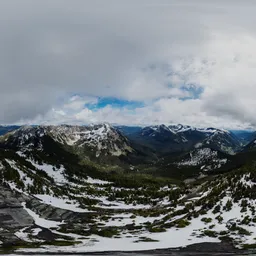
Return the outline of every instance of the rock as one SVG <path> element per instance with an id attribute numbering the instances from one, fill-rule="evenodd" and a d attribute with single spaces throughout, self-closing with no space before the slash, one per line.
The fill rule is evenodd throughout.
<path id="1" fill-rule="evenodd" d="M 192 252 L 198 252 L 215 253 L 227 253 L 236 252 L 239 250 L 235 248 L 232 243 L 224 242 L 218 243 L 214 243 L 207 242 L 203 243 L 193 244 L 186 247 L 180 249 L 181 251 Z"/>

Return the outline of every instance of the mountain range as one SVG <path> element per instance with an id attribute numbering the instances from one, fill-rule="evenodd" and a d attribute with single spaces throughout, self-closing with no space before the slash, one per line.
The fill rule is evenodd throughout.
<path id="1" fill-rule="evenodd" d="M 145 127 L 112 126 L 108 124 L 83 126 L 62 125 L 58 126 L 0 126 L 0 246 L 3 252 L 82 252 L 107 250 L 111 244 L 112 250 L 140 250 L 160 248 L 175 248 L 203 242 L 225 242 L 237 248 L 250 248 L 254 247 L 255 227 L 255 193 L 256 181 L 255 177 L 256 139 L 255 133 L 247 134 L 212 128 L 198 128 L 182 125 L 157 125 Z"/>

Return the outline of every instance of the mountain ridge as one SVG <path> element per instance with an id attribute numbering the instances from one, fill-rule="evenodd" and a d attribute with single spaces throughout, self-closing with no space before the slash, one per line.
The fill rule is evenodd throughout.
<path id="1" fill-rule="evenodd" d="M 215 242 L 226 241 L 239 248 L 254 247 L 255 227 L 255 211 L 256 205 L 252 203 L 255 198 L 255 151 L 251 150 L 231 155 L 206 146 L 211 144 L 202 145 L 180 152 L 164 154 L 140 144 L 136 144 L 116 128 L 106 124 L 87 126 L 31 126 L 21 127 L 0 137 L 0 247 L 11 252 L 67 252 L 106 251 L 111 241 L 113 250 L 121 250 L 120 244 L 130 250 L 182 247 L 200 242 Z M 160 135 L 159 142 L 164 143 L 177 139 L 176 143 L 187 143 L 184 139 L 164 126 L 147 129 L 143 136 L 154 138 Z M 228 138 L 226 133 L 210 129 L 202 134 L 209 136 L 218 134 L 217 139 Z M 190 130 L 179 129 L 179 134 L 191 134 Z"/>

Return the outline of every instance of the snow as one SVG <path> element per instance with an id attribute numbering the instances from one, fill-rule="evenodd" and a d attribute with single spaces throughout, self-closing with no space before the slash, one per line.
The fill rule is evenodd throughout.
<path id="1" fill-rule="evenodd" d="M 20 178 L 26 187 L 28 185 L 33 185 L 33 181 L 30 177 L 26 176 L 28 175 L 26 174 L 18 168 L 16 162 L 13 160 L 5 159 L 5 160 L 11 167 L 12 168 L 16 170 L 17 171 L 18 171 Z"/>
<path id="2" fill-rule="evenodd" d="M 17 188 L 17 184 L 13 182 L 7 181 L 4 182 L 8 182 L 7 183 L 11 189 L 12 190 L 14 190 L 20 193 L 22 193 L 26 195 L 29 195 L 27 193 L 22 191 L 21 189 Z"/>
<path id="3" fill-rule="evenodd" d="M 248 206 L 247 212 L 241 213 L 241 199 L 238 203 L 233 203 L 232 209 L 228 211 L 221 210 L 221 215 L 223 218 L 223 222 L 219 223 L 216 218 L 220 213 L 213 214 L 211 209 L 205 215 L 192 219 L 190 225 L 185 228 L 177 228 L 175 227 L 167 229 L 166 232 L 156 233 L 151 233 L 144 229 L 135 234 L 131 233 L 127 230 L 120 234 L 120 238 L 106 238 L 93 235 L 87 238 L 73 234 L 64 234 L 53 230 L 54 233 L 70 236 L 81 242 L 80 244 L 68 247 L 62 247 L 48 246 L 38 249 L 22 249 L 19 251 L 28 252 L 75 252 L 80 253 L 84 252 L 107 251 L 126 251 L 145 250 L 183 247 L 192 244 L 206 242 L 220 242 L 217 238 L 213 238 L 206 236 L 198 237 L 204 230 L 209 229 L 209 226 L 216 225 L 210 230 L 218 232 L 228 230 L 227 224 L 237 220 L 241 220 L 247 215 L 252 217 L 252 214 Z M 138 215 L 134 218 L 131 218 L 132 213 L 118 213 L 110 215 L 108 220 L 95 219 L 96 221 L 100 221 L 105 227 L 114 226 L 119 227 L 134 223 L 136 225 L 140 225 L 148 221 L 152 223 L 167 216 L 165 215 L 160 215 L 156 217 L 143 217 Z M 255 243 L 254 237 L 256 237 L 256 229 L 254 223 L 250 226 L 244 225 L 238 225 L 253 233 L 248 236 L 243 236 L 236 234 L 230 234 L 235 238 L 242 239 L 243 243 Z M 61 223 L 52 222 L 47 220 L 43 220 L 35 213 L 25 207 L 25 202 L 23 206 L 35 220 L 37 225 L 44 227 L 48 227 L 59 226 Z M 222 207 L 226 205 L 227 201 L 233 199 L 229 195 L 229 191 L 227 188 L 227 194 L 224 198 L 220 199 L 219 203 Z M 145 237 L 158 241 L 154 242 L 136 242 L 141 237 Z M 167 223 L 179 219 L 184 218 L 185 214 L 176 216 L 165 222 Z M 201 193 L 198 199 L 208 196 L 211 191 L 210 189 Z M 206 223 L 202 221 L 202 217 L 212 218 L 211 223 Z M 184 208 L 184 205 L 178 205 L 172 212 L 180 210 Z M 250 205 L 256 206 L 256 204 L 253 200 Z M 195 210 L 199 211 L 201 207 L 196 207 Z M 64 203 L 57 200 L 57 204 Z M 246 179 L 245 175 L 241 180 Z M 123 209 L 125 209 L 125 205 L 122 205 Z M 164 187 L 161 189 L 165 189 L 168 187 Z M 116 201 L 114 204 L 118 204 Z"/>
<path id="4" fill-rule="evenodd" d="M 31 240 L 28 236 L 29 234 L 25 232 L 24 231 L 28 228 L 26 227 L 25 227 L 20 230 L 16 232 L 15 231 L 15 236 L 16 236 L 22 240 L 27 241 L 25 242 L 30 242 Z"/>
<path id="5" fill-rule="evenodd" d="M 251 176 L 247 174 L 246 176 L 246 174 L 244 175 L 243 176 L 240 181 L 242 183 L 245 185 L 249 186 L 250 187 L 255 186 L 256 184 L 256 183 L 251 181 L 251 179 L 247 180 L 245 179 Z"/>
<path id="6" fill-rule="evenodd" d="M 104 185 L 108 184 L 112 184 L 112 182 L 110 182 L 98 179 L 94 179 L 90 177 L 88 177 L 86 181 L 88 183 L 93 184 Z"/>
<path id="7" fill-rule="evenodd" d="M 173 185 L 170 187 L 166 185 L 167 186 L 161 187 L 160 187 L 159 191 L 172 191 L 177 189 L 179 188 L 175 185 Z"/>
<path id="8" fill-rule="evenodd" d="M 96 199 L 101 201 L 102 202 L 95 206 L 97 206 L 103 209 L 126 209 L 124 210 L 133 209 L 147 209 L 152 207 L 151 205 L 137 204 L 136 205 L 130 204 L 125 204 L 124 202 L 120 201 L 110 201 L 106 199 L 108 198 L 104 196 L 100 197 L 94 196 L 88 196 L 91 198 Z"/>
<path id="9" fill-rule="evenodd" d="M 56 228 L 60 226 L 58 225 L 64 224 L 64 221 L 60 222 L 48 220 L 45 219 L 40 217 L 40 216 L 28 208 L 27 209 L 26 204 L 24 201 L 22 204 L 23 207 L 34 220 L 36 225 L 37 225 L 44 228 Z"/>
<path id="10" fill-rule="evenodd" d="M 59 208 L 72 211 L 75 212 L 92 212 L 86 209 L 80 208 L 78 203 L 73 200 L 64 199 L 55 197 L 54 196 L 38 194 L 33 196 L 37 197 L 36 198 L 40 199 L 43 203 Z"/>
<path id="11" fill-rule="evenodd" d="M 217 133 L 215 132 L 224 133 L 229 133 L 229 131 L 227 130 L 222 129 L 208 128 L 198 128 L 186 125 L 178 124 L 176 125 L 170 125 L 169 127 L 172 131 L 176 133 L 180 133 L 185 132 L 190 130 L 194 131 L 198 131 L 204 133 Z"/>
<path id="12" fill-rule="evenodd" d="M 49 134 L 56 141 L 65 145 L 83 147 L 81 146 L 86 145 L 97 150 L 96 156 L 100 156 L 102 154 L 102 150 L 106 150 L 110 154 L 118 156 L 126 152 L 131 150 L 127 144 L 124 138 L 118 133 L 116 129 L 112 128 L 109 124 L 98 124 L 100 125 L 84 126 L 71 126 L 67 125 L 55 126 L 38 126 L 34 127 L 22 128 L 15 133 L 19 141 L 19 145 L 27 150 L 33 150 L 35 146 L 33 141 L 37 138 Z M 42 144 L 39 148 L 42 149 Z M 122 147 L 118 147 L 119 144 Z"/>
<path id="13" fill-rule="evenodd" d="M 205 161 L 209 161 L 209 165 L 207 167 L 205 164 L 199 169 L 206 171 L 208 170 L 220 168 L 223 165 L 227 163 L 227 159 L 222 159 L 218 158 L 218 154 L 217 151 L 215 151 L 209 148 L 199 148 L 201 149 L 196 149 L 190 153 L 189 157 L 186 159 L 176 164 L 179 166 L 197 166 L 204 163 Z"/>
<path id="14" fill-rule="evenodd" d="M 43 230 L 40 228 L 34 228 L 32 231 L 32 235 L 36 236 Z"/>
<path id="15" fill-rule="evenodd" d="M 54 179 L 55 183 L 66 183 L 67 181 L 64 175 L 65 171 L 65 169 L 62 165 L 58 170 L 58 168 L 53 166 L 49 164 L 44 163 L 41 165 L 37 163 L 30 159 L 25 159 L 30 162 L 31 162 L 32 165 L 38 169 L 45 171 L 48 175 Z"/>
<path id="16" fill-rule="evenodd" d="M 21 151 L 17 151 L 16 153 L 21 157 L 25 157 L 26 159 L 26 155 Z"/>
<path id="17" fill-rule="evenodd" d="M 24 232 L 29 228 L 25 227 L 20 230 L 16 232 L 15 231 L 15 236 L 16 236 L 21 239 L 27 242 L 31 242 L 32 240 L 35 241 L 40 241 L 40 240 L 35 238 L 31 239 L 32 238 L 28 235 L 32 234 L 33 236 L 37 236 L 40 231 L 42 231 L 42 229 L 40 228 L 35 228 L 31 230 L 33 232 Z"/>
<path id="18" fill-rule="evenodd" d="M 124 234 L 119 238 L 107 238 L 101 237 L 94 235 L 90 236 L 90 240 L 81 239 L 81 235 L 77 240 L 83 243 L 76 245 L 72 247 L 60 247 L 48 246 L 43 248 L 37 249 L 22 249 L 17 251 L 22 252 L 54 252 L 58 251 L 67 252 L 87 252 L 118 251 L 135 251 L 148 250 L 168 248 L 172 248 L 183 247 L 192 244 L 204 242 L 221 242 L 216 238 L 204 237 L 198 238 L 191 235 L 195 229 L 204 228 L 205 225 L 199 218 L 192 220 L 191 225 L 186 228 L 180 229 L 173 228 L 169 229 L 165 232 L 159 233 L 152 233 L 145 231 L 139 234 L 140 237 L 145 237 L 157 240 L 156 242 L 135 242 L 139 240 L 139 237 L 132 236 L 132 234 L 128 233 L 125 236 Z"/>
<path id="19" fill-rule="evenodd" d="M 110 217 L 108 221 L 101 221 L 102 224 L 103 222 L 105 227 L 112 226 L 114 226 L 119 227 L 131 224 L 140 225 L 146 222 L 150 222 L 152 223 L 157 220 L 159 220 L 166 216 L 167 215 L 160 215 L 157 217 L 149 217 L 137 216 L 133 218 L 130 217 L 134 214 L 130 213 L 122 213 L 124 214 L 119 214 L 113 215 Z"/>

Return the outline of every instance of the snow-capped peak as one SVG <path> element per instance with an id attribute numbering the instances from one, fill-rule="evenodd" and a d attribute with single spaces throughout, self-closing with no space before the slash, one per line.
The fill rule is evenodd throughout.
<path id="1" fill-rule="evenodd" d="M 197 128 L 192 126 L 186 125 L 178 124 L 176 125 L 170 125 L 167 127 L 173 131 L 173 132 L 178 133 L 189 131 L 189 130 L 194 131 L 198 131 L 204 133 L 231 133 L 227 130 L 214 128 L 210 127 L 206 128 Z"/>
<path id="2" fill-rule="evenodd" d="M 10 143 L 20 148 L 28 149 L 36 145 L 40 144 L 40 148 L 42 149 L 42 137 L 49 136 L 57 142 L 69 146 L 73 146 L 82 148 L 87 147 L 96 152 L 96 156 L 100 155 L 104 152 L 105 155 L 109 154 L 118 156 L 132 151 L 128 144 L 128 140 L 118 131 L 113 127 L 108 124 L 102 124 L 93 125 L 85 126 L 73 126 L 69 125 L 47 126 L 24 126 L 17 130 L 5 136 L 5 140 Z"/>

